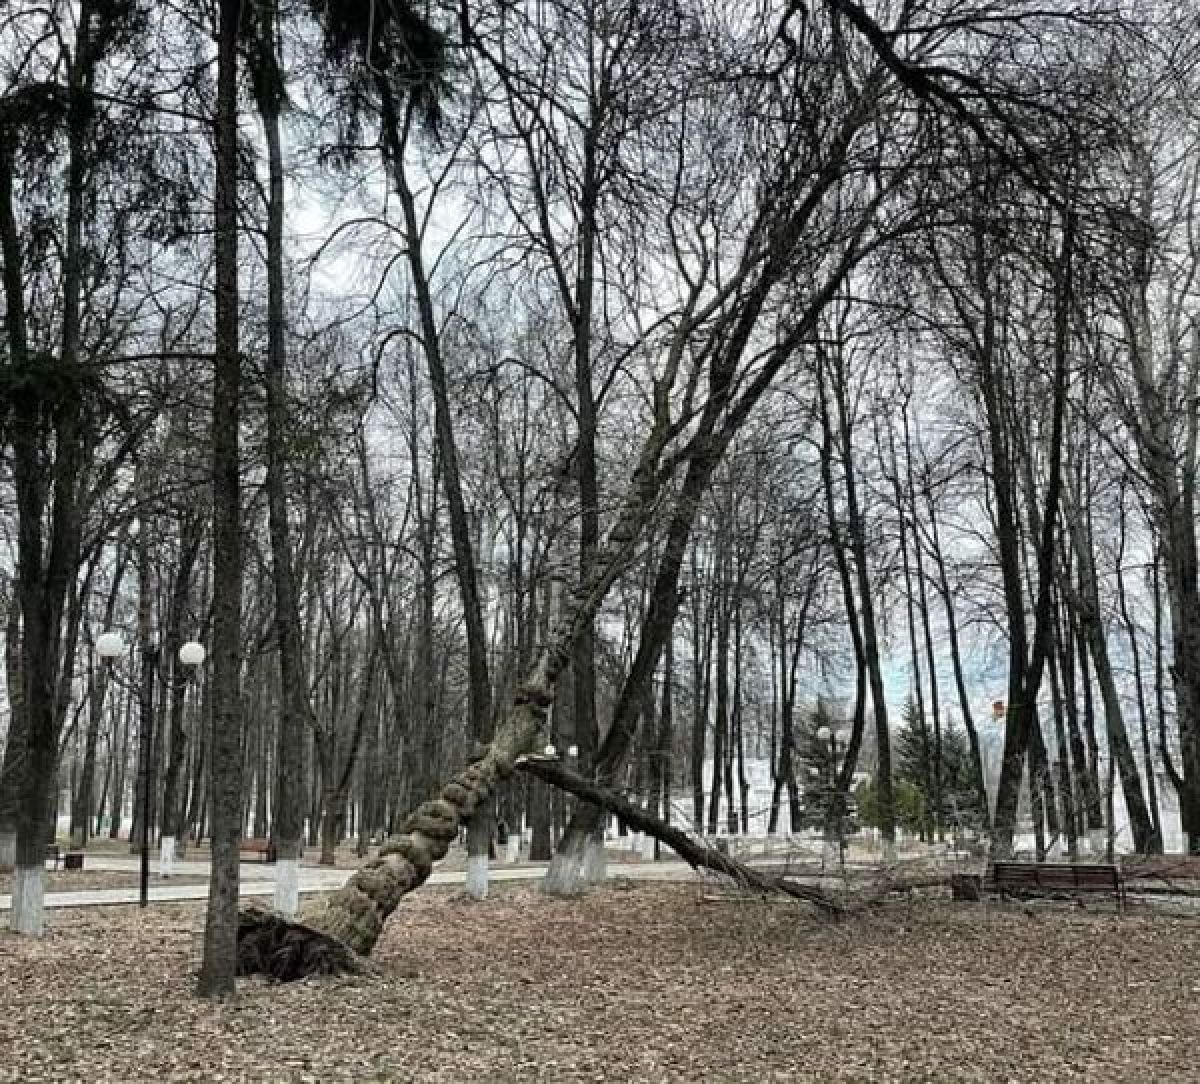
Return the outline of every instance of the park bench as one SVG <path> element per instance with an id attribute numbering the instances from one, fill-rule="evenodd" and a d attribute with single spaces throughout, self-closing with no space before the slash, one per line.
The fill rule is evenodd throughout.
<path id="1" fill-rule="evenodd" d="M 250 838 L 241 840 L 239 860 L 248 855 L 256 857 L 259 862 L 270 863 L 275 863 L 275 846 L 271 840 L 263 838 Z"/>
<path id="2" fill-rule="evenodd" d="M 1111 864 L 1081 864 L 1013 862 L 994 862 L 991 868 L 989 878 L 990 887 L 1002 896 L 1074 896 L 1087 893 L 1105 892 L 1115 894 L 1119 911 L 1125 908 L 1125 887 L 1119 868 Z"/>

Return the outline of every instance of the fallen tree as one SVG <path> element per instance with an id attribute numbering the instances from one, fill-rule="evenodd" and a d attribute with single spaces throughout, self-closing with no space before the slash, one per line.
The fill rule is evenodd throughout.
<path id="1" fill-rule="evenodd" d="M 261 909 L 246 909 L 239 916 L 238 974 L 261 973 L 285 982 L 315 974 L 335 974 L 361 970 L 382 929 L 383 922 L 407 893 L 420 886 L 473 812 L 499 781 L 519 769 L 617 816 L 627 826 L 656 837 L 696 869 L 706 869 L 732 879 L 739 887 L 767 894 L 779 894 L 814 906 L 827 915 L 841 916 L 846 908 L 822 889 L 757 870 L 647 813 L 620 795 L 572 771 L 555 758 L 522 755 L 519 750 L 535 740 L 549 701 L 533 695 L 528 686 L 503 731 L 482 757 L 444 786 L 438 798 L 421 805 L 405 824 L 403 834 L 383 845 L 378 858 L 359 869 L 342 889 L 302 912 L 298 922 Z"/>
<path id="2" fill-rule="evenodd" d="M 840 915 L 845 908 L 817 886 L 803 884 L 755 869 L 696 839 L 680 829 L 666 823 L 630 802 L 619 794 L 572 771 L 556 759 L 545 757 L 522 757 L 516 764 L 519 769 L 617 816 L 626 826 L 647 833 L 668 846 L 695 869 L 705 869 L 730 877 L 742 887 L 770 894 L 781 894 L 812 904 L 827 914 Z"/>

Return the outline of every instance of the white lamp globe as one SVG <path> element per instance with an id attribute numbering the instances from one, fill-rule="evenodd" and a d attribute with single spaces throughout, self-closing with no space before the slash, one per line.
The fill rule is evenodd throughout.
<path id="1" fill-rule="evenodd" d="M 203 645 L 194 641 L 190 641 L 183 644 L 179 651 L 179 659 L 182 664 L 188 667 L 198 667 L 205 661 L 206 651 Z"/>
<path id="2" fill-rule="evenodd" d="M 543 751 L 545 756 L 550 757 L 554 757 L 556 754 L 556 750 L 554 744 L 547 744 Z"/>
<path id="3" fill-rule="evenodd" d="M 578 746 L 576 745 L 570 745 L 567 751 L 567 755 L 572 758 L 577 757 L 579 753 Z"/>
<path id="4" fill-rule="evenodd" d="M 101 657 L 107 659 L 114 659 L 124 656 L 127 651 L 127 647 L 120 631 L 109 630 L 103 633 L 98 637 L 95 643 L 96 652 Z"/>

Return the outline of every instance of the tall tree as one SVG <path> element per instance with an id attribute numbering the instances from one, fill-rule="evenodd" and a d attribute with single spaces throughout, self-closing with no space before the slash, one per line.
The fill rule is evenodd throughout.
<path id="1" fill-rule="evenodd" d="M 199 989 L 201 997 L 222 998 L 234 995 L 237 963 L 238 906 L 242 787 L 242 711 L 240 682 L 242 630 L 242 549 L 239 418 L 241 365 L 239 329 L 237 87 L 242 0 L 219 0 L 217 11 L 217 107 L 214 125 L 216 156 L 215 179 L 215 354 L 212 408 L 213 512 L 213 646 L 210 772 L 211 871 Z"/>
<path id="2" fill-rule="evenodd" d="M 285 77 L 279 55 L 278 28 L 280 13 L 276 0 L 256 0 L 250 7 L 253 29 L 247 41 L 254 97 L 266 140 L 268 173 L 266 247 L 267 279 L 267 340 L 264 370 L 266 397 L 266 485 L 275 605 L 275 629 L 281 685 L 274 796 L 273 840 L 276 859 L 275 907 L 283 914 L 294 915 L 298 907 L 298 864 L 303 826 L 303 740 L 311 715 L 295 578 L 292 533 L 289 521 L 287 463 L 288 404 L 286 375 L 285 272 L 284 229 L 285 201 L 285 166 L 282 139 L 282 114 L 286 99 Z"/>

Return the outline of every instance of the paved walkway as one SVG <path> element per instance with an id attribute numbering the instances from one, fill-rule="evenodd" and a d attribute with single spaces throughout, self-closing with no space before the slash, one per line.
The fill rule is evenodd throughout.
<path id="1" fill-rule="evenodd" d="M 61 908 L 136 904 L 140 900 L 137 888 L 117 888 L 45 893 L 45 908 Z M 691 868 L 681 860 L 655 863 L 608 863 L 609 877 L 672 880 L 691 875 Z M 153 862 L 149 898 L 151 904 L 206 900 L 208 895 L 208 884 L 173 884 L 158 877 Z M 332 891 L 342 886 L 355 870 L 301 866 L 299 872 L 299 893 L 307 894 Z M 274 869 L 266 864 L 241 864 L 240 897 L 274 896 Z M 511 867 L 496 865 L 490 869 L 490 879 L 495 882 L 539 880 L 545 872 L 546 865 Z M 139 869 L 137 858 L 88 857 L 88 870 L 135 872 Z M 433 872 L 427 883 L 434 885 L 458 885 L 464 883 L 465 875 L 462 871 Z M 209 876 L 208 863 L 178 861 L 173 865 L 177 875 Z M 0 912 L 11 910 L 11 895 L 0 895 Z"/>

